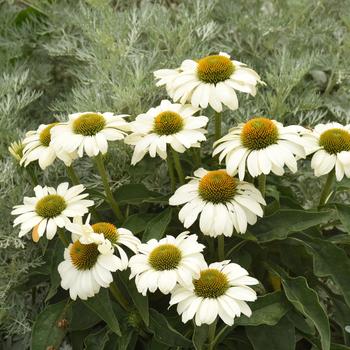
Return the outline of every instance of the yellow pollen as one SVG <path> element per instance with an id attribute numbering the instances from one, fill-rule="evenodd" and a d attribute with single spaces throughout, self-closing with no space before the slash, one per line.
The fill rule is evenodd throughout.
<path id="1" fill-rule="evenodd" d="M 257 150 L 265 148 L 273 144 L 277 143 L 279 135 L 277 126 L 269 119 L 263 117 L 259 117 L 250 120 L 244 124 L 241 134 L 241 141 L 243 145 L 247 148 L 251 150 Z"/>
<path id="2" fill-rule="evenodd" d="M 95 233 L 102 233 L 106 239 L 108 239 L 111 243 L 115 244 L 118 242 L 119 234 L 115 226 L 115 225 L 112 224 L 107 222 L 100 222 L 92 225 L 92 228 Z"/>
<path id="3" fill-rule="evenodd" d="M 162 244 L 157 247 L 153 249 L 149 256 L 149 263 L 154 269 L 158 271 L 171 270 L 177 268 L 181 260 L 182 256 L 181 251 L 175 245 L 171 244 Z"/>
<path id="4" fill-rule="evenodd" d="M 199 184 L 199 193 L 203 200 L 208 201 L 214 203 L 225 203 L 229 201 L 234 197 L 236 192 L 237 182 L 235 178 L 229 175 L 223 170 L 216 170 L 208 172 L 200 181 Z"/>
<path id="5" fill-rule="evenodd" d="M 55 217 L 59 215 L 65 210 L 67 206 L 66 202 L 62 196 L 54 194 L 50 195 L 48 195 L 42 198 L 37 202 L 35 210 L 38 215 L 45 218 L 51 218 Z"/>
<path id="6" fill-rule="evenodd" d="M 326 131 L 321 134 L 319 141 L 319 145 L 323 147 L 326 152 L 330 154 L 335 154 L 339 153 L 343 151 L 350 151 L 350 134 L 348 131 L 338 128 L 334 128 Z"/>
<path id="7" fill-rule="evenodd" d="M 198 78 L 204 82 L 214 84 L 224 81 L 230 78 L 234 71 L 235 71 L 235 67 L 231 60 L 228 57 L 219 55 L 212 55 L 200 59 L 197 63 L 197 72 Z"/>
<path id="8" fill-rule="evenodd" d="M 199 279 L 193 280 L 194 290 L 195 294 L 199 297 L 208 298 L 218 298 L 226 292 L 229 287 L 229 283 L 227 278 L 225 274 L 215 269 L 209 269 L 211 268 L 201 271 Z"/>
<path id="9" fill-rule="evenodd" d="M 57 123 L 52 123 L 48 125 L 41 131 L 39 135 L 39 139 L 42 145 L 46 147 L 48 147 L 50 143 L 51 139 L 51 132 L 50 134 L 51 129 L 59 123 L 55 122 Z"/>
<path id="10" fill-rule="evenodd" d="M 99 254 L 98 247 L 95 243 L 89 244 L 83 244 L 78 240 L 73 243 L 70 249 L 69 253 L 73 264 L 78 270 L 87 270 L 92 268 L 96 264 Z"/>
<path id="11" fill-rule="evenodd" d="M 86 113 L 74 120 L 73 125 L 73 129 L 74 133 L 79 134 L 86 136 L 94 136 L 104 128 L 106 123 L 105 118 L 101 115 L 97 113 Z"/>
<path id="12" fill-rule="evenodd" d="M 164 111 L 159 114 L 155 117 L 154 124 L 154 132 L 158 134 L 159 135 L 169 135 L 174 134 L 182 130 L 184 125 L 183 120 L 183 119 L 178 113 L 171 111 Z"/>

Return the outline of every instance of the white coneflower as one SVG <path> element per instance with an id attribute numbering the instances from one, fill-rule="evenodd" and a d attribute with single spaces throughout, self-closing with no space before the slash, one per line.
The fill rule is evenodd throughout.
<path id="1" fill-rule="evenodd" d="M 204 116 L 192 116 L 200 109 L 189 105 L 173 104 L 167 100 L 163 100 L 159 106 L 152 108 L 144 114 L 138 115 L 135 121 L 131 122 L 130 126 L 132 133 L 125 138 L 125 143 L 135 146 L 132 161 L 133 165 L 140 161 L 148 152 L 152 158 L 158 154 L 162 159 L 167 159 L 167 145 L 171 146 L 176 152 L 182 153 L 187 149 L 191 147 L 198 147 L 198 143 L 206 140 L 205 134 L 206 130 L 204 128 L 208 122 L 208 118 Z"/>
<path id="2" fill-rule="evenodd" d="M 263 217 L 263 210 L 261 206 L 266 204 L 259 190 L 249 183 L 241 181 L 231 176 L 224 170 L 218 170 L 210 171 L 200 168 L 194 172 L 194 176 L 189 183 L 178 188 L 174 194 L 169 200 L 170 205 L 181 205 L 185 204 L 179 213 L 179 220 L 183 223 L 185 228 L 190 227 L 200 215 L 199 223 L 200 229 L 203 234 L 215 237 L 220 235 L 231 236 L 234 228 L 237 233 L 245 233 L 247 229 L 248 224 L 254 225 L 257 220 L 257 216 Z"/>
<path id="3" fill-rule="evenodd" d="M 44 124 L 40 125 L 38 129 L 34 131 L 30 131 L 26 133 L 26 137 L 23 141 L 24 148 L 23 149 L 23 156 L 21 160 L 21 165 L 27 166 L 30 163 L 34 161 L 38 161 L 40 168 L 44 170 L 46 168 L 52 164 L 57 157 L 63 161 L 66 166 L 70 166 L 72 162 L 77 156 L 75 152 L 66 152 L 62 150 L 58 151 L 55 150 L 51 143 L 51 130 L 59 123 L 53 123 L 46 125 Z"/>
<path id="4" fill-rule="evenodd" d="M 165 85 L 169 95 L 175 102 L 179 101 L 183 104 L 189 101 L 193 106 L 205 108 L 209 105 L 217 112 L 222 112 L 222 103 L 232 110 L 238 109 L 238 100 L 235 90 L 255 96 L 257 83 L 263 83 L 257 73 L 242 63 L 231 59 L 229 55 L 221 51 L 218 55 L 212 55 L 196 60 L 198 61 L 187 59 L 182 63 L 180 68 L 174 69 L 162 69 L 154 72 L 156 79 L 159 79 L 157 86 Z"/>
<path id="5" fill-rule="evenodd" d="M 344 175 L 349 178 L 350 176 L 350 124 L 344 126 L 338 123 L 333 122 L 331 123 L 317 125 L 311 133 L 311 131 L 304 133 L 303 140 L 308 155 L 309 154 L 314 153 L 311 162 L 311 166 L 316 176 L 321 176 L 330 173 L 334 168 L 337 181 L 341 181 L 343 179 Z"/>
<path id="6" fill-rule="evenodd" d="M 70 218 L 82 216 L 88 212 L 88 208 L 95 203 L 91 200 L 84 199 L 89 195 L 86 193 L 82 193 L 85 189 L 83 185 L 74 186 L 70 188 L 68 183 L 61 183 L 56 190 L 51 187 L 43 187 L 39 185 L 34 188 L 35 193 L 35 197 L 24 197 L 23 205 L 17 205 L 11 213 L 13 215 L 19 215 L 14 221 L 14 226 L 21 225 L 19 236 L 20 238 L 33 229 L 32 234 L 33 240 L 37 241 L 46 233 L 47 239 L 52 239 L 56 233 L 58 228 L 66 227 L 70 222 Z"/>
<path id="7" fill-rule="evenodd" d="M 66 290 L 69 289 L 70 296 L 74 301 L 78 297 L 84 300 L 97 294 L 101 287 L 107 288 L 112 283 L 113 279 L 112 272 L 123 269 L 120 259 L 113 254 L 114 250 L 110 241 L 101 235 L 97 235 L 92 239 L 93 243 L 83 244 L 80 240 L 76 240 L 65 249 L 64 254 L 64 261 L 59 264 L 58 271 L 61 277 L 61 287 Z"/>
<path id="8" fill-rule="evenodd" d="M 135 281 L 138 291 L 146 296 L 148 290 L 154 293 L 158 288 L 163 294 L 168 294 L 175 286 L 178 283 L 185 285 L 191 283 L 193 277 L 198 277 L 200 270 L 204 263 L 204 259 L 201 253 L 204 249 L 204 245 L 197 243 L 197 235 L 189 235 L 187 230 L 176 237 L 171 236 L 167 236 L 159 241 L 153 239 L 139 246 L 139 253 L 130 258 L 129 265 L 131 270 L 130 279 L 135 277 Z"/>
<path id="9" fill-rule="evenodd" d="M 23 156 L 23 150 L 24 146 L 22 142 L 23 141 L 14 141 L 16 142 L 12 142 L 8 148 L 8 150 L 13 158 L 20 163 Z"/>
<path id="10" fill-rule="evenodd" d="M 116 226 L 107 222 L 100 222 L 90 225 L 90 215 L 89 215 L 84 225 L 80 217 L 74 219 L 73 222 L 66 227 L 69 231 L 73 233 L 73 237 L 79 239 L 81 243 L 85 244 L 96 243 L 101 235 L 111 243 L 112 247 L 118 251 L 121 269 L 124 270 L 127 268 L 129 259 L 122 246 L 129 248 L 135 255 L 141 242 L 137 237 L 132 234 L 132 232 L 124 228 L 116 228 Z"/>
<path id="11" fill-rule="evenodd" d="M 256 177 L 262 174 L 268 175 L 271 172 L 280 176 L 284 174 L 284 166 L 286 165 L 293 173 L 297 171 L 297 158 L 305 158 L 305 151 L 300 134 L 306 130 L 303 127 L 295 125 L 285 127 L 280 123 L 276 121 L 261 117 L 256 117 L 231 129 L 228 134 L 217 141 L 214 145 L 215 149 L 212 156 L 221 153 L 219 157 L 220 162 L 226 157 L 226 167 L 227 171 L 230 175 L 234 175 L 238 173 L 240 179 L 243 181 L 246 169 L 252 177 Z"/>
<path id="12" fill-rule="evenodd" d="M 228 325 L 233 325 L 235 317 L 238 317 L 243 314 L 250 318 L 252 312 L 246 301 L 255 301 L 257 297 L 255 291 L 247 285 L 255 285 L 259 283 L 255 278 L 248 276 L 248 272 L 239 265 L 228 261 L 224 261 L 211 264 L 203 269 L 200 273 L 199 278 L 195 278 L 191 284 L 186 286 L 177 285 L 171 294 L 170 305 L 177 304 L 177 312 L 182 316 L 182 320 L 185 324 L 188 320 L 194 319 L 197 326 L 204 324 L 212 324 L 218 316 Z"/>
<path id="13" fill-rule="evenodd" d="M 80 158 L 83 156 L 84 151 L 89 157 L 96 156 L 100 153 L 103 154 L 107 153 L 108 147 L 108 141 L 122 140 L 129 129 L 129 124 L 123 119 L 128 115 L 115 115 L 109 112 L 104 113 L 90 112 L 86 112 L 82 113 L 77 113 L 69 115 L 69 121 L 65 123 L 60 123 L 51 129 L 52 143 L 56 151 L 77 152 Z"/>

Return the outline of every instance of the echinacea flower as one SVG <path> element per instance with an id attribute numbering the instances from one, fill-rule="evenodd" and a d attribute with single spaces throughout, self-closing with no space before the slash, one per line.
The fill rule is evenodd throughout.
<path id="1" fill-rule="evenodd" d="M 130 279 L 135 277 L 135 283 L 140 294 L 146 295 L 148 290 L 153 293 L 158 289 L 164 294 L 171 292 L 177 283 L 185 285 L 191 283 L 193 277 L 199 277 L 199 272 L 204 263 L 204 259 L 201 253 L 205 246 L 199 243 L 198 244 L 196 235 L 189 235 L 187 230 L 176 237 L 171 236 L 167 236 L 158 241 L 154 239 L 140 245 L 138 254 L 131 257 L 129 261 L 129 266 L 131 270 Z"/>
<path id="2" fill-rule="evenodd" d="M 305 158 L 305 152 L 300 135 L 306 130 L 299 125 L 284 126 L 277 121 L 261 117 L 256 117 L 231 129 L 228 134 L 215 142 L 213 156 L 221 153 L 219 157 L 220 162 L 225 158 L 227 172 L 231 175 L 237 174 L 242 181 L 247 170 L 251 176 L 256 177 L 262 174 L 268 175 L 271 172 L 279 176 L 283 176 L 285 164 L 294 174 L 297 170 L 297 158 Z"/>
<path id="3" fill-rule="evenodd" d="M 242 314 L 250 317 L 252 312 L 246 301 L 255 301 L 257 297 L 255 291 L 248 285 L 255 285 L 259 283 L 255 278 L 248 276 L 248 272 L 239 265 L 226 261 L 213 263 L 202 269 L 198 278 L 194 278 L 191 285 L 183 286 L 177 285 L 171 294 L 170 306 L 177 304 L 177 312 L 182 316 L 182 320 L 185 324 L 188 320 L 194 319 L 197 326 L 204 324 L 212 324 L 218 316 L 228 325 L 233 325 L 234 319 Z"/>
<path id="4" fill-rule="evenodd" d="M 23 141 L 14 141 L 16 142 L 12 142 L 8 148 L 8 150 L 13 158 L 18 162 L 20 163 L 23 156 L 23 150 L 24 146 L 22 142 Z"/>
<path id="5" fill-rule="evenodd" d="M 205 108 L 209 105 L 217 112 L 222 112 L 222 104 L 226 105 L 229 109 L 234 110 L 238 109 L 238 100 L 235 90 L 255 96 L 257 83 L 265 84 L 260 79 L 260 77 L 253 69 L 247 68 L 245 64 L 231 59 L 229 55 L 221 51 L 218 55 L 213 55 L 207 56 L 196 61 L 188 59 L 182 62 L 180 68 L 174 69 L 162 69 L 154 72 L 155 79 L 159 79 L 156 85 L 159 86 L 166 85 L 167 92 L 172 99 L 176 102 L 184 103 L 189 102 L 195 107 L 200 107 Z"/>
<path id="6" fill-rule="evenodd" d="M 53 238 L 56 233 L 58 228 L 66 227 L 70 222 L 70 218 L 82 216 L 88 212 L 88 208 L 95 203 L 91 200 L 87 200 L 88 193 L 82 193 L 85 189 L 83 185 L 79 185 L 69 188 L 69 184 L 67 182 L 59 184 L 56 191 L 53 187 L 43 187 L 39 185 L 34 188 L 35 197 L 24 197 L 23 205 L 16 205 L 11 213 L 13 215 L 19 215 L 14 221 L 14 226 L 21 225 L 19 236 L 20 238 L 33 229 L 32 236 L 34 241 L 38 241 L 46 232 L 46 236 L 49 240 Z"/>
<path id="7" fill-rule="evenodd" d="M 122 246 L 129 248 L 135 255 L 138 251 L 137 249 L 141 242 L 137 237 L 132 234 L 132 232 L 124 228 L 116 228 L 116 226 L 108 222 L 98 222 L 94 224 L 90 224 L 90 214 L 84 224 L 81 217 L 74 218 L 72 223 L 71 223 L 65 228 L 73 234 L 73 239 L 79 239 L 81 243 L 85 244 L 96 243 L 98 242 L 101 236 L 106 239 L 111 243 L 112 247 L 116 249 L 118 253 L 120 261 L 120 270 L 125 270 L 128 266 L 128 258 Z"/>
<path id="8" fill-rule="evenodd" d="M 330 173 L 334 168 L 337 181 L 341 181 L 345 175 L 346 177 L 350 178 L 350 124 L 344 126 L 335 122 L 316 125 L 313 131 L 306 132 L 303 136 L 303 140 L 308 155 L 309 154 L 314 153 L 311 161 L 311 166 L 316 176 L 321 176 Z"/>
<path id="9" fill-rule="evenodd" d="M 64 260 L 58 266 L 58 271 L 60 275 L 62 288 L 69 291 L 71 299 L 76 300 L 77 297 L 84 300 L 97 294 L 101 287 L 108 288 L 113 279 L 112 272 L 123 269 L 121 261 L 118 257 L 113 254 L 114 250 L 110 241 L 101 235 L 94 236 L 93 243 L 84 244 L 78 239 L 74 240 L 64 251 Z"/>
<path id="10" fill-rule="evenodd" d="M 190 227 L 200 215 L 199 224 L 202 234 L 216 237 L 220 235 L 229 236 L 233 235 L 233 228 L 238 233 L 245 233 L 247 229 L 248 224 L 252 225 L 256 223 L 258 216 L 263 217 L 263 210 L 261 206 L 266 204 L 259 190 L 249 183 L 241 181 L 231 176 L 224 170 L 218 170 L 210 171 L 200 168 L 194 172 L 194 177 L 186 184 L 178 188 L 174 194 L 169 200 L 169 205 L 181 205 L 185 204 L 179 213 L 179 220 L 183 223 L 185 228 Z"/>
<path id="11" fill-rule="evenodd" d="M 52 123 L 47 125 L 41 124 L 37 130 L 27 132 L 24 140 L 23 141 L 23 156 L 21 160 L 21 166 L 23 163 L 25 167 L 30 163 L 34 161 L 38 161 L 40 168 L 44 170 L 53 163 L 56 158 L 57 157 L 63 161 L 66 166 L 70 166 L 73 160 L 77 157 L 76 152 L 66 152 L 63 150 L 55 150 L 51 142 L 51 130 L 59 123 Z"/>
<path id="12" fill-rule="evenodd" d="M 159 106 L 152 108 L 145 113 L 137 116 L 135 121 L 131 122 L 130 126 L 132 133 L 125 138 L 125 143 L 136 146 L 135 147 L 131 163 L 134 165 L 142 159 L 148 152 L 152 158 L 158 154 L 162 159 L 167 159 L 167 144 L 177 152 L 182 153 L 187 149 L 191 147 L 198 147 L 198 142 L 207 140 L 205 136 L 206 130 L 204 128 L 208 122 L 208 118 L 204 116 L 192 116 L 200 109 L 189 105 L 173 104 L 167 100 L 163 100 Z"/>
<path id="13" fill-rule="evenodd" d="M 82 113 L 77 113 L 69 115 L 69 122 L 61 123 L 52 128 L 51 132 L 52 138 L 52 143 L 56 151 L 64 151 L 70 153 L 76 151 L 81 158 L 84 152 L 90 157 L 96 156 L 100 153 L 103 154 L 107 153 L 108 147 L 108 141 L 122 140 L 129 129 L 129 124 L 123 119 L 128 115 L 115 115 L 109 112 L 104 113 L 90 112 L 86 112 Z"/>

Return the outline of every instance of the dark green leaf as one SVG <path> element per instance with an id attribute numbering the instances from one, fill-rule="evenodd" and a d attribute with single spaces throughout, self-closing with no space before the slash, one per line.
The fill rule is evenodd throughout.
<path id="1" fill-rule="evenodd" d="M 268 349 L 279 350 L 295 350 L 295 330 L 292 323 L 287 319 L 289 318 L 285 317 L 279 321 L 279 323 L 273 326 L 262 325 L 258 327 L 247 327 L 246 330 L 247 335 L 253 346 L 254 350 L 264 350 Z"/>
<path id="2" fill-rule="evenodd" d="M 331 350 L 350 350 L 350 347 L 340 344 L 332 343 L 331 346 Z"/>
<path id="3" fill-rule="evenodd" d="M 287 313 L 290 308 L 290 306 L 281 292 L 277 291 L 277 292 L 272 293 L 259 297 L 255 302 L 251 304 L 252 316 L 249 318 L 243 315 L 235 321 L 235 325 L 248 326 L 270 325 L 274 325 L 278 323 L 281 318 Z"/>
<path id="4" fill-rule="evenodd" d="M 148 190 L 145 185 L 141 184 L 127 184 L 118 188 L 114 193 L 115 197 L 120 204 L 138 204 L 149 201 L 163 196 L 161 194 L 153 191 Z"/>
<path id="5" fill-rule="evenodd" d="M 267 242 L 275 240 L 284 240 L 290 233 L 299 232 L 320 224 L 328 222 L 334 215 L 333 211 L 315 212 L 300 210 L 281 209 L 272 215 L 265 217 L 250 229 L 255 233 L 255 234 L 259 242 Z"/>
<path id="6" fill-rule="evenodd" d="M 350 206 L 348 205 L 336 203 L 335 206 L 337 210 L 338 216 L 341 222 L 348 233 L 350 233 Z"/>
<path id="7" fill-rule="evenodd" d="M 125 222 L 124 222 L 122 227 L 130 230 L 133 234 L 137 234 L 145 230 L 145 228 L 150 221 L 157 215 L 155 214 L 148 213 L 144 213 L 142 214 L 135 214 L 128 217 Z"/>
<path id="8" fill-rule="evenodd" d="M 138 336 L 136 332 L 134 330 L 128 329 L 127 332 L 122 331 L 122 337 L 118 337 L 115 333 L 109 335 L 109 340 L 105 346 L 103 350 L 123 350 L 134 349 Z"/>
<path id="9" fill-rule="evenodd" d="M 209 328 L 207 324 L 206 326 L 205 324 L 201 326 L 200 327 L 195 325 L 194 326 L 194 330 L 192 338 L 192 341 L 195 349 L 198 350 L 203 350 L 204 348 L 204 344 L 206 343 L 208 336 L 208 332 Z"/>
<path id="10" fill-rule="evenodd" d="M 51 346 L 58 349 L 67 331 L 66 327 L 59 327 L 57 322 L 65 318 L 69 323 L 71 315 L 70 303 L 65 300 L 55 304 L 49 305 L 39 314 L 34 324 L 32 332 L 31 347 L 32 350 L 42 349 L 46 349 Z"/>
<path id="11" fill-rule="evenodd" d="M 125 272 L 123 272 L 119 274 L 120 278 L 132 300 L 142 319 L 146 325 L 147 327 L 149 324 L 149 310 L 148 297 L 143 295 L 138 292 L 135 284 L 134 280 L 129 280 L 129 274 Z"/>
<path id="12" fill-rule="evenodd" d="M 93 311 L 82 302 L 79 299 L 73 303 L 72 306 L 72 319 L 69 326 L 69 330 L 72 331 L 84 330 L 92 327 L 101 321 L 101 317 L 100 317 Z"/>
<path id="13" fill-rule="evenodd" d="M 320 303 L 319 298 L 316 292 L 308 286 L 306 278 L 300 276 L 295 278 L 289 277 L 282 269 L 278 268 L 276 272 L 280 275 L 286 296 L 296 309 L 313 322 L 319 333 L 323 350 L 330 350 L 330 329 L 328 317 L 324 309 Z"/>
<path id="14" fill-rule="evenodd" d="M 186 348 L 192 348 L 192 342 L 186 338 L 171 326 L 168 322 L 165 316 L 164 316 L 154 309 L 150 309 L 150 323 L 149 328 L 153 333 L 155 338 L 160 342 L 169 346 L 176 346 Z"/>
<path id="15" fill-rule="evenodd" d="M 85 350 L 102 350 L 108 341 L 109 339 L 109 334 L 110 332 L 107 327 L 102 328 L 102 329 L 95 333 L 93 333 L 86 337 L 84 342 L 85 344 Z"/>
<path id="16" fill-rule="evenodd" d="M 121 336 L 118 319 L 117 320 L 116 316 L 113 311 L 112 306 L 109 295 L 108 290 L 104 288 L 101 288 L 100 292 L 92 298 L 88 298 L 84 303 L 86 305 L 93 311 L 102 319 L 104 320 L 112 331 Z"/>
<path id="17" fill-rule="evenodd" d="M 48 293 L 46 297 L 46 301 L 47 301 L 55 295 L 60 284 L 61 280 L 59 273 L 57 268 L 60 262 L 62 262 L 64 253 L 64 247 L 61 241 L 60 240 L 56 240 L 51 260 L 50 273 L 50 288 Z"/>
<path id="18" fill-rule="evenodd" d="M 162 212 L 150 221 L 146 227 L 145 231 L 143 235 L 143 241 L 146 242 L 151 239 L 153 238 L 158 240 L 163 237 L 167 227 L 169 224 L 171 220 L 172 214 L 172 208 L 167 208 Z"/>
<path id="19" fill-rule="evenodd" d="M 297 237 L 293 237 L 292 239 L 304 245 L 310 254 L 312 254 L 314 263 L 314 273 L 319 277 L 331 277 L 342 293 L 348 305 L 350 306 L 350 260 L 345 252 L 334 244 L 325 239 L 314 238 L 304 234 L 301 234 Z"/>

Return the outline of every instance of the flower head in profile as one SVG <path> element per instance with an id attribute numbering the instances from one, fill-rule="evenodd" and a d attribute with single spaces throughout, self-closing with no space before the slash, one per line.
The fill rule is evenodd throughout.
<path id="1" fill-rule="evenodd" d="M 84 300 L 97 294 L 101 287 L 108 288 L 113 279 L 112 272 L 123 269 L 121 259 L 114 255 L 114 249 L 110 241 L 101 234 L 91 238 L 91 243 L 82 243 L 77 237 L 73 238 L 73 242 L 64 250 L 64 260 L 58 266 L 58 271 L 60 275 L 62 288 L 69 291 L 71 299 L 75 300 L 78 297 Z"/>
<path id="2" fill-rule="evenodd" d="M 248 272 L 239 265 L 228 261 L 224 261 L 210 264 L 202 269 L 198 278 L 194 278 L 191 284 L 186 286 L 177 285 L 171 294 L 170 306 L 177 304 L 177 312 L 182 316 L 182 320 L 185 324 L 188 320 L 194 319 L 197 326 L 204 324 L 212 324 L 218 316 L 228 325 L 233 325 L 234 319 L 242 314 L 250 317 L 252 312 L 246 301 L 255 301 L 257 297 L 255 291 L 248 285 L 255 285 L 259 283 L 255 278 L 248 276 Z"/>
<path id="3" fill-rule="evenodd" d="M 120 259 L 119 270 L 125 270 L 128 266 L 129 259 L 122 246 L 129 248 L 132 252 L 136 254 L 138 250 L 138 246 L 140 245 L 140 240 L 132 234 L 132 232 L 124 228 L 117 228 L 114 224 L 107 222 L 98 222 L 94 224 L 90 224 L 90 214 L 84 224 L 81 217 L 74 218 L 73 223 L 67 224 L 67 229 L 72 233 L 74 239 L 78 239 L 83 244 L 89 244 L 93 243 L 100 244 L 108 242 L 110 243 L 105 247 L 108 251 L 110 244 L 114 250 L 118 252 L 118 259 Z M 105 246 L 100 246 L 101 250 Z"/>
<path id="4" fill-rule="evenodd" d="M 190 227 L 196 220 L 198 216 L 200 229 L 204 235 L 215 237 L 220 235 L 231 236 L 234 229 L 239 233 L 245 233 L 247 229 L 248 224 L 252 225 L 256 223 L 258 216 L 263 217 L 263 210 L 261 206 L 266 204 L 259 190 L 249 183 L 241 181 L 231 176 L 224 170 L 218 170 L 210 171 L 200 168 L 194 172 L 194 176 L 189 183 L 178 188 L 174 194 L 169 200 L 170 205 L 181 205 L 185 204 L 179 212 L 179 220 L 183 223 L 185 228 Z"/>
<path id="5" fill-rule="evenodd" d="M 227 172 L 231 175 L 237 174 L 242 181 L 247 170 L 251 176 L 256 177 L 262 174 L 268 175 L 271 172 L 282 177 L 284 173 L 284 166 L 287 166 L 294 174 L 297 170 L 297 158 L 305 158 L 305 152 L 300 135 L 306 130 L 303 127 L 295 125 L 285 127 L 277 121 L 261 117 L 256 117 L 231 129 L 228 134 L 217 141 L 214 145 L 214 149 L 213 156 L 220 154 L 219 158 L 220 162 L 225 158 Z"/>
<path id="6" fill-rule="evenodd" d="M 66 227 L 70 222 L 70 218 L 77 217 L 81 217 L 88 212 L 88 208 L 95 203 L 91 200 L 84 199 L 89 195 L 83 192 L 85 189 L 83 185 L 79 185 L 69 188 L 68 183 L 61 183 L 56 189 L 49 187 L 37 185 L 34 189 L 35 197 L 24 197 L 23 204 L 15 206 L 11 214 L 19 216 L 14 221 L 14 226 L 21 225 L 19 237 L 23 236 L 27 233 L 32 230 L 32 237 L 34 241 L 38 241 L 46 232 L 46 236 L 49 240 L 53 238 L 56 233 L 58 228 Z"/>
<path id="7" fill-rule="evenodd" d="M 192 60 L 188 59 L 182 62 L 180 68 L 174 69 L 162 69 L 154 72 L 155 79 L 158 79 L 157 86 L 166 85 L 167 93 L 175 102 L 179 101 L 183 104 L 189 102 L 195 107 L 199 107 L 206 108 L 209 104 L 216 112 L 221 112 L 223 108 L 222 105 L 226 105 L 230 109 L 235 111 L 238 107 L 238 99 L 235 90 L 255 96 L 257 83 L 263 83 L 257 73 L 242 63 L 231 59 L 228 54 L 221 52 L 217 55 L 213 55 L 207 56 L 198 60 Z"/>
<path id="8" fill-rule="evenodd" d="M 100 153 L 103 154 L 107 153 L 108 147 L 108 141 L 112 141 L 121 140 L 125 137 L 126 133 L 129 129 L 129 124 L 123 119 L 128 115 L 115 115 L 109 112 L 104 113 L 90 112 L 86 112 L 82 113 L 70 114 L 68 122 L 60 123 L 51 130 L 52 139 L 52 143 L 56 151 L 59 152 L 64 151 L 70 153 L 76 151 L 81 158 L 85 152 L 89 157 L 96 156 Z"/>
<path id="9" fill-rule="evenodd" d="M 172 291 L 177 283 L 184 285 L 191 283 L 193 277 L 198 277 L 201 268 L 205 262 L 201 253 L 205 246 L 197 242 L 198 237 L 195 235 L 189 235 L 187 230 L 176 237 L 168 236 L 158 241 L 154 239 L 140 245 L 138 254 L 131 257 L 129 262 L 129 266 L 131 270 L 130 279 L 135 277 L 135 281 L 138 291 L 146 296 L 148 290 L 154 293 L 158 288 L 164 295 Z"/>
<path id="10" fill-rule="evenodd" d="M 38 161 L 39 166 L 43 170 L 52 164 L 56 158 L 60 159 L 67 165 L 65 166 L 70 166 L 73 160 L 77 157 L 76 152 L 67 152 L 63 150 L 58 150 L 56 151 L 51 143 L 51 129 L 60 123 L 52 123 L 47 125 L 44 124 L 40 125 L 38 129 L 34 131 L 30 131 L 26 133 L 26 137 L 23 141 L 23 156 L 21 159 L 21 165 L 27 166 L 29 164 L 34 161 Z"/>
<path id="11" fill-rule="evenodd" d="M 314 153 L 311 161 L 311 166 L 316 176 L 321 176 L 329 173 L 335 169 L 335 173 L 337 181 L 341 181 L 345 175 L 348 178 L 350 178 L 350 124 L 344 126 L 338 123 L 332 122 L 333 123 L 320 124 L 315 127 L 313 131 L 306 132 L 303 136 L 303 140 L 308 155 L 309 154 Z"/>
<path id="12" fill-rule="evenodd" d="M 152 108 L 146 113 L 137 116 L 135 121 L 131 122 L 130 126 L 132 133 L 126 137 L 125 143 L 135 146 L 132 161 L 133 165 L 140 161 L 148 152 L 152 158 L 158 155 L 163 159 L 167 159 L 167 144 L 177 152 L 182 153 L 187 149 L 191 147 L 198 147 L 198 143 L 206 140 L 205 134 L 206 130 L 204 128 L 208 122 L 208 118 L 204 116 L 192 116 L 200 109 L 189 105 L 173 104 L 167 100 L 163 100 L 159 106 Z"/>
<path id="13" fill-rule="evenodd" d="M 23 152 L 24 146 L 22 141 L 14 141 L 16 142 L 12 142 L 8 148 L 8 150 L 13 158 L 18 162 L 20 163 L 23 156 Z"/>

